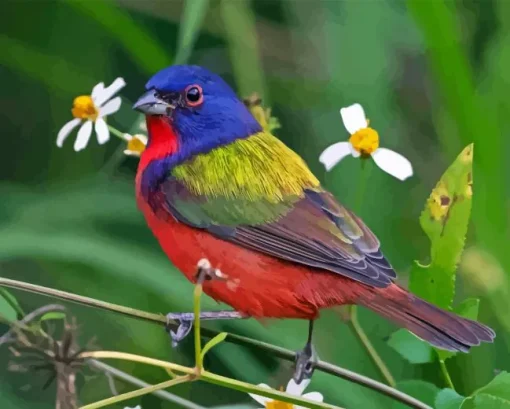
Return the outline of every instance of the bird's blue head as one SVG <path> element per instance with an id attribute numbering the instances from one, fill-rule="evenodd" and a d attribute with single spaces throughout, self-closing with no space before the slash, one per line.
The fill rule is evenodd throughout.
<path id="1" fill-rule="evenodd" d="M 226 82 L 219 76 L 200 66 L 175 65 L 164 69 L 154 75 L 146 85 L 146 91 L 135 104 L 134 108 L 146 114 L 149 134 L 149 148 L 157 145 L 158 156 L 165 154 L 174 165 L 201 153 L 205 153 L 219 146 L 230 143 L 237 139 L 247 137 L 261 131 L 260 125 Z"/>

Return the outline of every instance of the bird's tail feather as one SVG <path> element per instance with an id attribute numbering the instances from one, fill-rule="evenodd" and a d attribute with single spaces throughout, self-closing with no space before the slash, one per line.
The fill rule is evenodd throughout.
<path id="1" fill-rule="evenodd" d="M 392 285 L 386 288 L 378 290 L 373 297 L 361 299 L 359 303 L 385 317 L 399 325 L 408 329 L 420 338 L 441 349 L 466 352 L 473 346 L 478 345 L 482 342 L 492 342 L 495 337 L 495 332 L 490 328 L 475 321 L 460 317 L 450 312 L 445 311 L 419 298 L 396 285 Z"/>

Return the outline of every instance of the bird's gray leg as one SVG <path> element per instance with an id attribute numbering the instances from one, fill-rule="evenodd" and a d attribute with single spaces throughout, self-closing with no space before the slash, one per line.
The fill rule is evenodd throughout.
<path id="1" fill-rule="evenodd" d="M 315 366 L 318 361 L 318 357 L 312 343 L 312 339 L 313 331 L 314 320 L 309 320 L 309 330 L 307 342 L 304 348 L 296 353 L 296 365 L 295 370 L 293 376 L 294 381 L 299 384 L 305 379 L 309 379 L 312 377 L 315 367 Z"/>
<path id="2" fill-rule="evenodd" d="M 166 329 L 172 340 L 172 346 L 175 347 L 189 334 L 192 328 L 194 320 L 194 313 L 190 312 L 184 313 L 170 313 L 166 315 L 167 321 Z M 225 275 L 218 269 L 212 268 L 210 262 L 206 259 L 201 259 L 197 264 L 197 285 L 202 284 L 205 280 L 220 279 L 225 279 Z M 236 311 L 214 311 L 210 312 L 200 312 L 200 320 L 233 319 L 246 318 L 248 317 Z M 178 328 L 174 331 L 176 323 Z"/>

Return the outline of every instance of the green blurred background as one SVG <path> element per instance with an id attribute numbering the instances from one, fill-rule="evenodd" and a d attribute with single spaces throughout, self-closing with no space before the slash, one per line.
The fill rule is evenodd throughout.
<path id="1" fill-rule="evenodd" d="M 100 148 L 94 141 L 80 154 L 71 150 L 75 136 L 70 136 L 62 150 L 54 145 L 58 129 L 69 120 L 73 97 L 88 93 L 96 83 L 124 76 L 123 107 L 110 123 L 123 131 L 133 130 L 141 118 L 129 108 L 155 70 L 178 61 L 202 65 L 224 76 L 244 97 L 257 90 L 283 126 L 275 133 L 304 158 L 323 183 L 346 205 L 352 207 L 378 235 L 403 284 L 415 259 L 426 263 L 430 246 L 417 221 L 426 199 L 442 173 L 468 143 L 475 141 L 474 190 L 472 220 L 458 277 L 457 298 L 482 297 L 480 320 L 497 329 L 498 341 L 446 362 L 459 393 L 466 394 L 487 383 L 498 371 L 510 369 L 510 320 L 507 279 L 510 274 L 509 195 L 510 166 L 504 154 L 510 149 L 510 2 L 506 0 L 469 0 L 444 3 L 440 1 L 349 0 L 183 1 L 172 0 L 60 1 L 12 0 L 2 2 L 0 43 L 1 47 L 0 252 L 0 276 L 52 287 L 156 313 L 191 310 L 192 287 L 166 259 L 135 206 L 133 181 L 138 159 L 122 157 L 122 144 L 115 139 Z M 403 153 L 414 164 L 415 176 L 403 183 L 373 167 L 361 207 L 355 205 L 360 162 L 348 157 L 326 175 L 317 157 L 328 144 L 347 139 L 338 110 L 359 101 L 381 137 L 381 145 Z M 71 304 L 69 310 L 78 319 L 82 343 L 94 337 L 101 348 L 130 352 L 191 365 L 193 348 L 190 339 L 174 351 L 161 327 Z M 292 365 L 253 350 L 224 343 L 207 355 L 206 366 L 213 371 L 250 382 L 284 386 L 292 373 Z M 369 336 L 403 389 L 419 391 L 446 387 L 437 364 L 411 365 L 385 344 L 395 327 L 364 309 L 359 317 Z M 336 311 L 325 311 L 316 327 L 316 344 L 320 358 L 380 380 L 376 369 Z M 0 408 L 46 408 L 54 406 L 54 386 L 42 391 L 44 380 L 7 371 L 8 350 L 0 350 Z M 295 349 L 301 348 L 306 338 L 306 321 L 250 321 L 206 325 Z M 397 408 L 397 404 L 382 395 L 318 372 L 308 390 L 322 391 L 327 402 L 351 408 Z M 255 405 L 247 395 L 201 383 L 178 386 L 171 391 L 205 406 Z M 89 372 L 87 377 L 79 377 L 80 402 L 87 403 L 110 395 L 106 377 Z M 161 370 L 117 361 L 116 366 L 149 382 L 160 382 L 166 376 Z M 49 298 L 13 291 L 27 311 L 49 302 Z M 127 403 L 148 408 L 171 408 L 179 406 L 150 396 Z M 118 391 L 128 391 L 131 386 L 117 382 Z M 202 308 L 219 308 L 209 298 Z"/>

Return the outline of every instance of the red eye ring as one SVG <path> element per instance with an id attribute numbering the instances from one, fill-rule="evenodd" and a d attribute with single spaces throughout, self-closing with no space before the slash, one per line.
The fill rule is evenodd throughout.
<path id="1" fill-rule="evenodd" d="M 203 91 L 201 86 L 196 84 L 192 84 L 185 88 L 184 93 L 185 101 L 186 99 L 186 104 L 190 107 L 196 107 L 202 104 L 203 102 Z"/>

